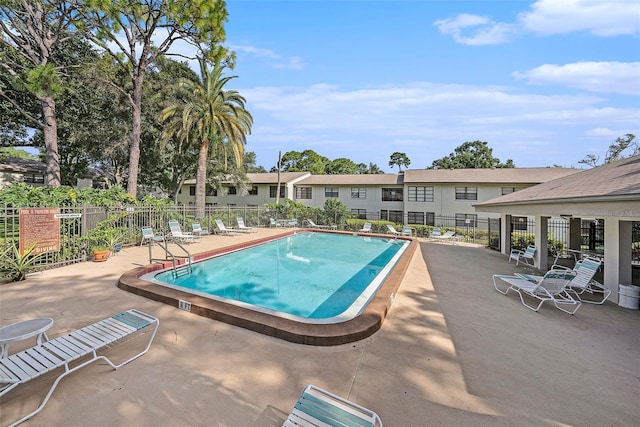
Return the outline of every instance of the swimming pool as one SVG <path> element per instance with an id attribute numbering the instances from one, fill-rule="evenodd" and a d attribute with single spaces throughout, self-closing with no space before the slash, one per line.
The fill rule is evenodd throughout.
<path id="1" fill-rule="evenodd" d="M 334 323 L 348 320 L 358 315 L 378 289 L 383 280 L 410 243 L 402 240 L 328 233 L 301 232 L 272 241 L 212 258 L 193 264 L 191 274 L 175 275 L 172 269 L 157 273 L 146 274 L 142 279 L 209 298 L 217 299 L 274 315 L 310 323 Z"/>
<path id="2" fill-rule="evenodd" d="M 416 239 L 398 237 L 396 240 L 410 242 L 402 253 L 377 286 L 377 291 L 362 298 L 368 298 L 368 302 L 362 305 L 355 316 L 349 319 L 351 314 L 328 323 L 320 319 L 301 320 L 295 315 L 281 312 L 273 314 L 269 309 L 258 309 L 252 305 L 238 301 L 231 301 L 223 297 L 204 296 L 198 292 L 184 289 L 177 286 L 167 286 L 148 279 L 148 274 L 158 273 L 171 267 L 173 263 L 168 260 L 160 261 L 125 272 L 118 281 L 118 287 L 129 292 L 209 318 L 295 343 L 320 346 L 340 345 L 364 339 L 380 329 L 389 310 L 414 253 L 419 246 Z M 237 243 L 228 246 L 216 237 L 209 237 L 213 242 L 210 249 L 191 256 L 196 262 L 228 253 L 247 250 L 257 245 L 297 234 L 301 230 L 260 229 L 258 233 L 233 237 Z M 289 259 L 304 263 L 300 253 L 291 251 Z M 336 234 L 350 235 L 354 233 L 312 230 L 317 234 Z M 157 247 L 153 249 L 155 256 L 164 251 Z M 377 236 L 392 242 L 389 236 L 379 235 Z M 362 237 L 376 237 L 370 234 Z"/>

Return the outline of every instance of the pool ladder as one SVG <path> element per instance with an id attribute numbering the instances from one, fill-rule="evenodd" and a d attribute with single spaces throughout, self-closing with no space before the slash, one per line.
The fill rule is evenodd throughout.
<path id="1" fill-rule="evenodd" d="M 192 258 L 189 252 L 178 241 L 172 240 L 176 245 L 186 253 L 186 256 L 176 256 L 168 249 L 168 240 L 157 240 L 153 241 L 149 240 L 149 264 L 153 263 L 152 252 L 151 245 L 156 242 L 165 252 L 165 260 L 169 258 L 172 262 L 172 273 L 175 279 L 176 278 L 187 275 L 192 273 Z M 186 262 L 182 265 L 178 265 L 176 261 L 177 258 L 184 258 Z"/>

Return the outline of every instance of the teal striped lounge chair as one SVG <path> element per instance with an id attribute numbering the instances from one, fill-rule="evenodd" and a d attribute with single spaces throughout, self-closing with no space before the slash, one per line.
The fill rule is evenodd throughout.
<path id="1" fill-rule="evenodd" d="M 545 301 L 551 301 L 560 310 L 572 315 L 577 311 L 581 304 L 579 300 L 574 299 L 567 291 L 571 280 L 575 278 L 576 272 L 557 269 L 549 271 L 535 282 L 535 276 L 531 276 L 519 274 L 513 276 L 507 275 L 493 275 L 493 281 L 495 289 L 506 296 L 511 289 L 519 294 L 522 304 L 526 307 L 537 312 Z M 536 301 L 538 306 L 527 303 L 531 301 Z M 505 283 L 509 285 L 505 290 L 501 289 Z M 499 282 L 502 286 L 497 286 Z"/>
<path id="2" fill-rule="evenodd" d="M 567 271 L 573 271 L 576 275 L 569 283 L 566 290 L 572 294 L 577 299 L 584 303 L 595 304 L 603 304 L 611 294 L 611 290 L 606 288 L 594 279 L 595 274 L 601 268 L 601 261 L 596 258 L 587 257 L 577 261 L 573 269 L 563 266 L 554 264 L 551 269 L 559 269 Z M 517 274 L 516 275 L 534 282 L 541 280 L 541 276 L 533 275 Z M 588 298 L 585 298 L 586 295 L 592 295 Z"/>
<path id="3" fill-rule="evenodd" d="M 105 360 L 113 369 L 117 369 L 147 353 L 156 334 L 159 324 L 159 319 L 136 309 L 131 309 L 77 330 L 42 343 L 4 358 L 0 359 L 0 396 L 3 396 L 17 387 L 28 383 L 32 380 L 59 368 L 65 368 L 55 380 L 41 403 L 34 411 L 9 425 L 14 426 L 32 417 L 42 411 L 60 381 L 68 375 L 98 360 Z M 121 363 L 117 364 L 104 355 L 98 355 L 98 351 L 127 337 L 131 337 L 138 332 L 149 335 L 148 343 L 143 350 Z"/>
<path id="4" fill-rule="evenodd" d="M 304 389 L 298 401 L 286 420 L 282 427 L 315 426 L 330 426 L 369 427 L 382 426 L 382 422 L 379 416 L 374 412 L 320 388 L 312 385 L 307 385 Z"/>

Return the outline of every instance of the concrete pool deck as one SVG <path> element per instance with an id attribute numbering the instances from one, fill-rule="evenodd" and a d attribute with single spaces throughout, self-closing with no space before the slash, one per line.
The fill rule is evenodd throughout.
<path id="1" fill-rule="evenodd" d="M 602 306 L 583 305 L 573 317 L 545 304 L 538 314 L 524 307 L 516 295 L 503 296 L 494 290 L 490 275 L 524 270 L 507 263 L 507 256 L 485 248 L 463 244 L 421 242 L 416 251 L 382 328 L 370 337 L 353 343 L 324 348 L 295 344 L 196 315 L 120 290 L 116 285 L 121 273 L 148 263 L 147 247 L 131 247 L 104 263 L 87 262 L 39 273 L 24 282 L 0 285 L 0 326 L 35 317 L 52 317 L 56 323 L 47 333 L 52 338 L 129 308 L 138 308 L 160 318 L 160 329 L 149 353 L 116 371 L 98 362 L 63 379 L 44 410 L 23 426 L 279 426 L 296 401 L 304 385 L 315 384 L 378 412 L 386 427 L 435 425 L 452 426 L 561 426 L 640 426 L 640 310 L 627 310 L 609 302 Z M 0 426 L 35 408 L 53 380 L 50 375 L 14 391 L 0 401 Z M 209 236 L 187 247 L 194 253 L 282 232 L 266 228 L 258 233 L 233 237 Z M 112 356 L 126 355 L 127 344 L 111 349 Z M 11 353 L 34 344 L 30 341 L 12 344 Z"/>

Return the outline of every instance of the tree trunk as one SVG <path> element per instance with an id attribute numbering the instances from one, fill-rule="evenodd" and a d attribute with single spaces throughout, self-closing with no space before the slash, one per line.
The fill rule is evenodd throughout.
<path id="1" fill-rule="evenodd" d="M 56 109 L 55 100 L 50 96 L 45 96 L 40 99 L 41 100 L 44 122 L 43 130 L 46 158 L 46 171 L 47 185 L 51 187 L 61 187 L 61 176 L 58 149 Z"/>
<path id="2" fill-rule="evenodd" d="M 195 197 L 196 219 L 200 219 L 204 218 L 205 214 L 206 179 L 207 175 L 208 154 L 210 142 L 207 138 L 201 141 L 199 149 L 196 176 L 196 193 Z"/>
<path id="3" fill-rule="evenodd" d="M 141 124 L 141 114 L 142 94 L 144 73 L 141 70 L 138 75 L 133 78 L 133 112 L 132 129 L 130 139 L 129 172 L 127 183 L 127 192 L 137 198 L 137 187 L 140 152 Z"/>

